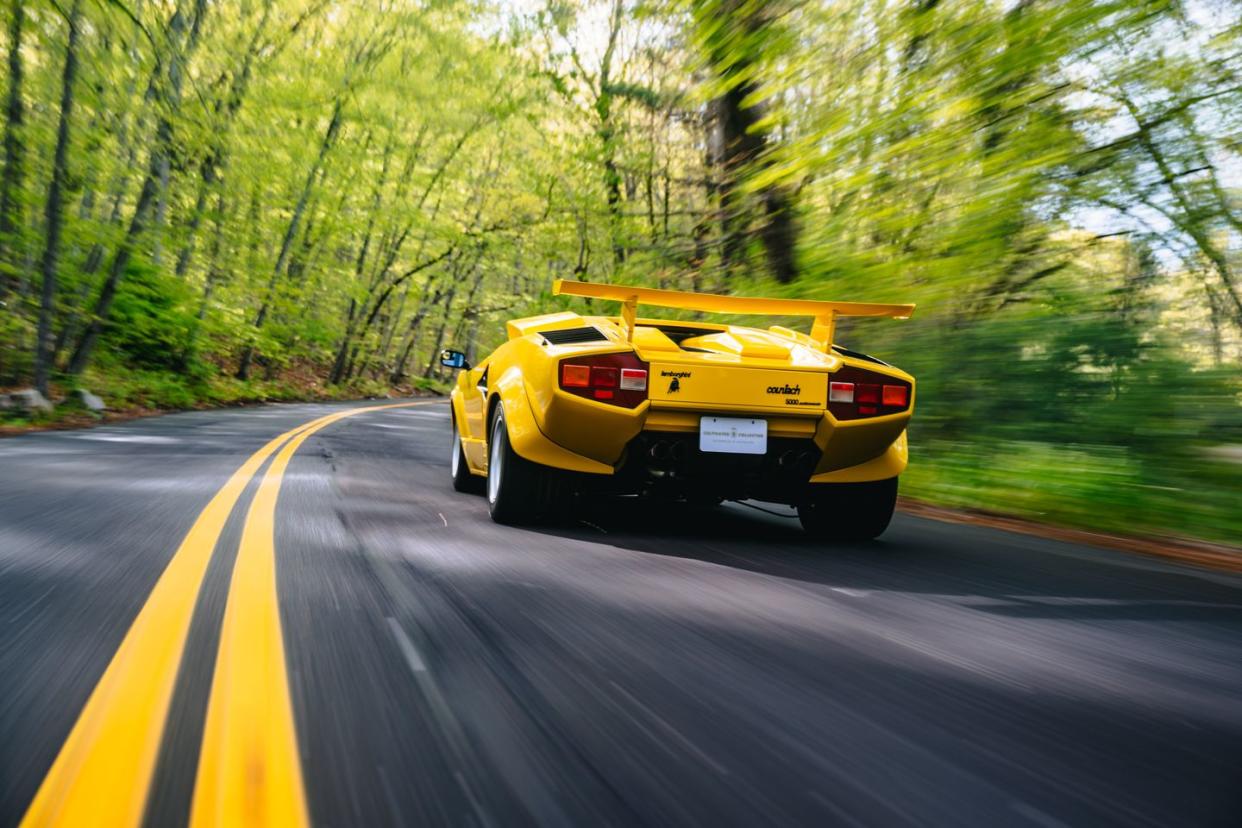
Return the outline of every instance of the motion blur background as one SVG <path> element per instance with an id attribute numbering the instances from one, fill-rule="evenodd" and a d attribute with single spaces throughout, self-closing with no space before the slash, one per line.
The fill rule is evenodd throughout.
<path id="1" fill-rule="evenodd" d="M 60 406 L 0 409 L 0 430 L 84 418 L 71 391 L 87 387 L 118 411 L 444 388 L 436 356 L 443 345 L 483 354 L 503 337 L 504 319 L 569 305 L 548 296 L 552 278 L 618 281 L 715 292 L 920 303 L 912 321 L 843 325 L 839 342 L 903 366 L 921 381 L 905 495 L 1082 526 L 1240 542 L 1242 486 L 1242 4 L 1233 1 L 713 0 L 500 3 L 402 0 L 6 0 L 3 10 L 3 170 L 0 176 L 0 389 L 38 388 Z"/>

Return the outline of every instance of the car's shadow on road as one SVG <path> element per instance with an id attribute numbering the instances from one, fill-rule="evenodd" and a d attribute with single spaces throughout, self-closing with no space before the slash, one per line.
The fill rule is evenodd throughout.
<path id="1" fill-rule="evenodd" d="M 657 504 L 631 497 L 586 499 L 533 530 L 555 536 L 609 545 L 646 554 L 694 560 L 779 578 L 845 590 L 933 595 L 968 603 L 975 610 L 1006 617 L 1081 620 L 1193 621 L 1242 626 L 1242 583 L 1227 576 L 1203 580 L 1192 571 L 1154 564 L 1150 568 L 1120 567 L 1124 553 L 1090 549 L 994 529 L 950 524 L 899 514 L 886 534 L 874 541 L 833 543 L 808 538 L 789 508 L 761 504 L 727 504 L 712 508 L 679 503 Z M 760 511 L 752 506 L 773 510 L 781 516 Z"/>

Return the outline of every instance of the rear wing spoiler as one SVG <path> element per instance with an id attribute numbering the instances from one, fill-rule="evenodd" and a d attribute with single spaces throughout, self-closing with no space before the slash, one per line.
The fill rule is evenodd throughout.
<path id="1" fill-rule="evenodd" d="M 810 337 L 826 351 L 831 347 L 837 319 L 841 317 L 882 317 L 904 319 L 912 315 L 915 304 L 889 304 L 762 298 L 697 293 L 621 285 L 616 285 L 568 280 L 556 280 L 553 285 L 553 294 L 622 302 L 622 320 L 626 328 L 628 342 L 632 341 L 638 304 L 715 313 L 738 314 L 756 314 L 780 316 L 808 316 L 814 319 Z"/>

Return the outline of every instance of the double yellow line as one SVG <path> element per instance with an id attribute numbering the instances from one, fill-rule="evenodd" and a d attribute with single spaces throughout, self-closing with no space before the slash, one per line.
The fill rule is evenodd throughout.
<path id="1" fill-rule="evenodd" d="M 308 821 L 287 678 L 276 588 L 274 532 L 276 504 L 283 476 L 292 456 L 309 436 L 340 419 L 379 410 L 429 404 L 424 402 L 382 405 L 347 410 L 316 419 L 276 437 L 246 460 L 204 508 L 165 569 L 88 700 L 23 819 L 22 826 L 90 826 L 129 828 L 142 822 L 175 683 L 200 588 L 219 537 L 240 496 L 267 459 L 276 454 L 259 485 L 248 511 L 232 576 L 217 655 L 191 813 L 191 826 L 306 825 Z"/>

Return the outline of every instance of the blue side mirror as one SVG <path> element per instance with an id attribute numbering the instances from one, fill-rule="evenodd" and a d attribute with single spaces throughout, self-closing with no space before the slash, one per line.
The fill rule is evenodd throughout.
<path id="1" fill-rule="evenodd" d="M 461 369 L 466 370 L 471 367 L 464 353 L 456 350 L 446 349 L 441 352 L 440 362 L 442 366 L 454 369 Z"/>

